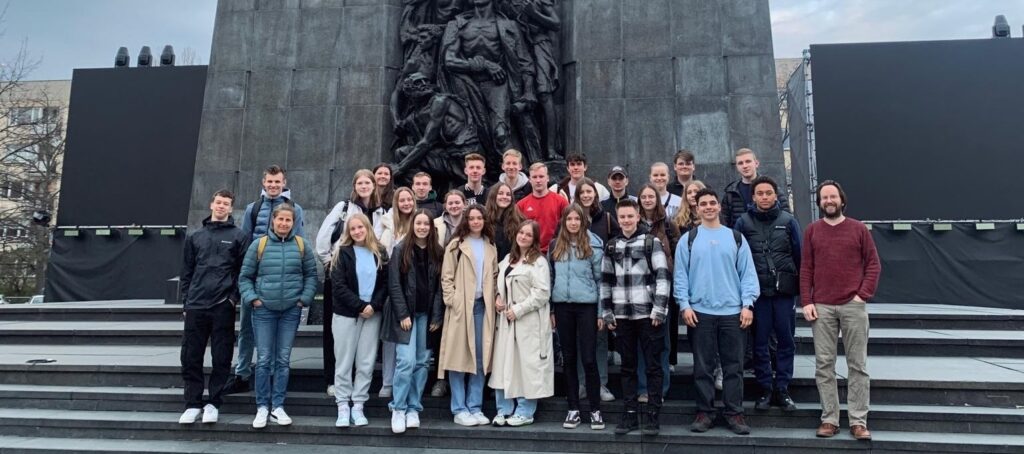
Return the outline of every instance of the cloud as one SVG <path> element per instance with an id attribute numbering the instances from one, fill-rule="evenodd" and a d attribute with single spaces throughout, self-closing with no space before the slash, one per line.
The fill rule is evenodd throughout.
<path id="1" fill-rule="evenodd" d="M 855 42 L 901 41 L 989 38 L 992 21 L 997 13 L 1006 15 L 1014 29 L 1014 36 L 1020 36 L 1020 25 L 1024 18 L 1024 3 L 999 0 L 946 1 L 924 0 L 770 0 L 775 57 L 797 57 L 812 44 Z"/>

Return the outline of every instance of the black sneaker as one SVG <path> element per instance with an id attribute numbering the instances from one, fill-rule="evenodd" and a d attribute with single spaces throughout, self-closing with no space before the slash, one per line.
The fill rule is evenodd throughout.
<path id="1" fill-rule="evenodd" d="M 592 430 L 602 430 L 605 428 L 605 424 L 603 420 L 602 415 L 600 410 L 596 411 L 590 412 L 590 426 Z"/>
<path id="2" fill-rule="evenodd" d="M 734 414 L 726 417 L 727 422 L 730 430 L 738 435 L 748 435 L 750 432 L 750 427 L 746 424 L 744 416 L 741 414 Z"/>
<path id="3" fill-rule="evenodd" d="M 570 429 L 574 429 L 580 425 L 581 421 L 580 415 L 578 410 L 569 410 L 566 418 L 563 424 L 563 428 Z"/>
<path id="4" fill-rule="evenodd" d="M 780 391 L 778 397 L 778 405 L 786 412 L 792 412 L 797 410 L 799 408 L 797 406 L 787 391 Z"/>
<path id="5" fill-rule="evenodd" d="M 648 436 L 654 436 L 658 435 L 660 431 L 659 416 L 658 411 L 647 411 L 642 430 L 642 434 Z"/>
<path id="6" fill-rule="evenodd" d="M 764 411 L 769 410 L 773 402 L 773 394 L 771 390 L 763 390 L 761 396 L 757 400 L 755 404 L 755 409 L 759 411 Z"/>
<path id="7" fill-rule="evenodd" d="M 628 411 L 623 414 L 621 422 L 618 425 L 615 430 L 615 434 L 626 434 L 639 428 L 638 413 L 635 411 Z"/>
<path id="8" fill-rule="evenodd" d="M 707 414 L 702 412 L 698 412 L 693 422 L 690 426 L 690 431 L 695 432 L 702 433 L 707 431 L 714 426 L 714 422 Z"/>
<path id="9" fill-rule="evenodd" d="M 249 380 L 237 375 L 232 374 L 229 377 L 223 388 L 222 394 L 227 395 L 249 392 L 251 389 Z"/>

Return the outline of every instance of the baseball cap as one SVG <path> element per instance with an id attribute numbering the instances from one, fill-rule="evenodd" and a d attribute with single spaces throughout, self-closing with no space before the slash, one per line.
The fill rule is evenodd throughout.
<path id="1" fill-rule="evenodd" d="M 628 178 L 628 174 L 624 168 L 620 166 L 615 166 L 610 169 L 608 176 L 609 178 L 617 174 L 621 174 L 623 177 Z"/>

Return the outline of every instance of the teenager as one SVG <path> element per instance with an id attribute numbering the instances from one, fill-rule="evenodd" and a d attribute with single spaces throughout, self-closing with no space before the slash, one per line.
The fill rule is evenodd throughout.
<path id="1" fill-rule="evenodd" d="M 651 165 L 650 169 L 649 184 L 655 187 L 668 218 L 673 218 L 682 203 L 681 197 L 668 191 L 667 187 L 669 180 L 669 166 L 663 162 L 657 162 Z"/>
<path id="2" fill-rule="evenodd" d="M 568 175 L 554 185 L 549 188 L 550 191 L 562 196 L 569 202 L 573 202 L 576 193 L 576 189 L 581 180 L 586 178 L 587 164 L 585 155 L 581 153 L 571 153 L 566 157 Z M 600 202 L 606 200 L 611 196 L 608 189 L 598 183 L 592 183 L 597 189 Z"/>
<path id="3" fill-rule="evenodd" d="M 640 221 L 640 209 L 637 202 L 626 199 L 619 202 L 616 215 L 622 232 L 607 243 L 602 263 L 601 304 L 602 317 L 608 329 L 616 333 L 622 359 L 622 377 L 625 407 L 622 420 L 615 430 L 617 434 L 625 434 L 640 427 L 636 380 L 638 351 L 645 356 L 649 397 L 642 433 L 646 435 L 656 435 L 660 432 L 659 416 L 662 400 L 661 395 L 663 372 L 658 365 L 664 345 L 662 324 L 667 320 L 670 280 L 666 256 L 658 238 L 650 234 Z"/>
<path id="4" fill-rule="evenodd" d="M 234 196 L 229 190 L 220 190 L 213 195 L 210 205 L 211 215 L 203 220 L 203 228 L 189 234 L 185 241 L 183 266 L 180 281 L 185 319 L 181 355 L 181 373 L 183 378 L 186 409 L 179 419 L 180 424 L 193 424 L 202 412 L 202 423 L 214 423 L 218 421 L 219 408 L 223 401 L 223 391 L 229 375 L 234 339 L 235 306 L 239 302 L 238 275 L 249 239 L 233 222 L 231 215 Z M 211 346 L 212 368 L 209 380 L 209 398 L 203 405 L 204 380 L 203 361 L 208 342 Z"/>
<path id="5" fill-rule="evenodd" d="M 367 169 L 360 169 L 353 174 L 352 187 L 349 198 L 335 205 L 325 218 L 317 234 L 316 243 L 316 253 L 324 268 L 323 302 L 324 306 L 322 345 L 323 359 L 323 374 L 329 396 L 334 396 L 335 370 L 336 359 L 334 356 L 333 329 L 333 305 L 331 275 L 330 269 L 334 250 L 344 231 L 346 220 L 357 214 L 365 214 L 371 221 L 375 237 L 379 239 L 383 232 L 385 213 L 375 181 L 374 173 Z"/>
<path id="6" fill-rule="evenodd" d="M 494 227 L 494 243 L 497 250 L 497 257 L 503 257 L 511 252 L 513 243 L 518 227 L 525 219 L 516 206 L 514 202 L 515 193 L 511 185 L 503 182 L 499 182 L 491 187 L 488 193 L 485 206 L 486 222 Z"/>
<path id="7" fill-rule="evenodd" d="M 610 190 L 610 195 L 608 199 L 602 201 L 601 204 L 604 211 L 615 217 L 616 206 L 619 201 L 627 198 L 635 201 L 636 197 L 628 194 L 627 190 L 629 183 L 629 178 L 626 169 L 620 166 L 615 166 L 610 169 L 607 178 L 608 187 Z"/>
<path id="8" fill-rule="evenodd" d="M 673 158 L 673 165 L 676 178 L 667 185 L 667 190 L 676 195 L 682 197 L 684 196 L 686 186 L 695 180 L 695 157 L 692 151 L 684 149 L 677 151 Z"/>
<path id="9" fill-rule="evenodd" d="M 411 188 L 401 187 L 394 191 L 392 207 L 382 218 L 382 234 L 379 240 L 390 258 L 396 243 L 400 241 L 406 236 L 414 210 L 416 209 L 415 196 Z M 396 347 L 393 342 L 384 341 L 382 345 L 382 386 L 378 395 L 383 398 L 392 398 L 393 379 L 395 368 L 395 355 Z"/>
<path id="10" fill-rule="evenodd" d="M 379 163 L 372 169 L 374 176 L 374 180 L 376 185 L 376 189 L 380 197 L 382 205 L 385 210 L 391 210 L 395 187 L 393 181 L 391 168 L 389 164 L 385 163 Z"/>
<path id="11" fill-rule="evenodd" d="M 566 385 L 566 396 L 569 409 L 562 427 L 572 429 L 581 424 L 580 409 L 580 382 L 577 358 L 582 365 L 586 395 L 589 399 L 589 419 L 592 430 L 604 429 L 604 422 L 601 413 L 602 389 L 596 352 L 598 331 L 603 331 L 604 323 L 599 317 L 601 267 L 603 256 L 603 243 L 597 235 L 588 230 L 590 219 L 584 208 L 579 204 L 572 204 L 564 211 L 558 233 L 549 248 L 548 256 L 551 272 L 551 299 L 559 338 L 565 340 L 562 344 Z M 605 343 L 605 364 L 607 364 L 607 341 Z"/>
<path id="12" fill-rule="evenodd" d="M 493 242 L 493 226 L 486 223 L 483 207 L 476 205 L 469 207 L 445 250 L 441 280 L 446 311 L 439 354 L 439 379 L 447 370 L 451 381 L 451 409 L 456 424 L 465 426 L 486 425 L 491 421 L 482 413 L 483 390 L 485 374 L 490 372 L 495 324 L 494 316 L 497 274 L 498 270 L 496 252 Z"/>
<path id="13" fill-rule="evenodd" d="M 412 179 L 412 189 L 416 198 L 416 207 L 428 210 L 434 218 L 438 217 L 444 213 L 444 205 L 436 200 L 436 194 L 432 187 L 432 179 L 431 175 L 425 172 L 417 172 Z"/>
<path id="14" fill-rule="evenodd" d="M 587 229 L 598 237 L 603 245 L 611 238 L 619 233 L 619 228 L 614 212 L 614 205 L 611 211 L 605 211 L 605 205 L 610 199 L 598 203 L 597 188 L 589 178 L 583 178 L 578 185 L 574 203 L 582 207 L 589 220 Z M 607 330 L 601 329 L 596 336 L 596 359 L 600 380 L 600 394 L 601 400 L 607 402 L 614 401 L 615 397 L 607 387 L 608 379 L 609 334 Z M 584 368 L 582 362 L 577 362 L 579 384 L 585 383 Z M 587 398 L 589 393 L 584 386 L 580 386 L 579 391 L 580 398 Z"/>
<path id="15" fill-rule="evenodd" d="M 255 370 L 255 393 L 257 413 L 252 425 L 256 429 L 265 427 L 269 416 L 280 425 L 289 425 L 293 422 L 283 408 L 289 379 L 292 345 L 299 325 L 302 307 L 312 304 L 318 280 L 315 255 L 302 238 L 294 234 L 295 210 L 289 203 L 276 206 L 271 216 L 272 229 L 267 235 L 251 243 L 246 253 L 240 273 L 239 284 L 243 304 L 252 306 L 253 331 L 257 354 L 257 364 Z"/>
<path id="16" fill-rule="evenodd" d="M 517 202 L 531 193 L 532 189 L 527 175 L 522 172 L 522 153 L 514 149 L 508 149 L 503 154 L 502 168 L 503 172 L 499 177 L 499 182 L 506 183 L 512 188 L 514 201 Z"/>
<path id="17" fill-rule="evenodd" d="M 393 397 L 389 405 L 392 412 L 392 432 L 403 433 L 408 428 L 420 428 L 419 413 L 423 411 L 422 398 L 428 375 L 428 365 L 431 355 L 427 340 L 427 331 L 436 332 L 442 326 L 444 315 L 440 278 L 443 256 L 443 250 L 438 243 L 430 212 L 420 209 L 409 220 L 408 235 L 395 246 L 389 264 L 388 281 L 390 299 L 385 303 L 381 336 L 383 341 L 396 344 L 396 363 L 393 384 Z"/>
<path id="18" fill-rule="evenodd" d="M 374 235 L 368 217 L 357 213 L 347 220 L 343 237 L 336 247 L 331 266 L 331 275 L 333 299 L 333 332 L 336 362 L 335 369 L 335 399 L 339 409 L 335 427 L 364 426 L 369 424 L 364 412 L 364 404 L 369 398 L 369 389 L 376 359 L 381 318 L 379 314 L 387 297 L 387 254 Z M 353 368 L 355 368 L 355 380 L 353 381 Z"/>
<path id="19" fill-rule="evenodd" d="M 690 230 L 691 228 L 700 223 L 697 213 L 697 205 L 695 197 L 696 193 L 700 190 L 706 188 L 705 184 L 698 180 L 692 180 L 682 188 L 683 202 L 672 220 L 679 232 L 683 233 Z"/>
<path id="20" fill-rule="evenodd" d="M 461 190 L 465 196 L 467 205 L 483 204 L 486 195 L 485 192 L 486 188 L 483 181 L 486 172 L 485 165 L 485 160 L 483 156 L 477 153 L 468 153 L 464 159 L 464 174 L 466 175 L 467 181 Z"/>
<path id="21" fill-rule="evenodd" d="M 468 204 L 466 197 L 462 191 L 453 189 L 446 193 L 444 199 L 445 213 L 434 220 L 434 224 L 438 232 L 438 238 L 442 247 L 445 247 L 451 240 L 456 227 L 461 224 L 463 218 L 463 214 Z"/>
<path id="22" fill-rule="evenodd" d="M 494 425 L 524 426 L 533 423 L 538 400 L 554 395 L 554 365 L 549 297 L 551 288 L 549 267 L 539 248 L 540 229 L 536 221 L 525 221 L 519 226 L 511 253 L 500 262 L 498 272 L 498 294 L 495 305 L 497 313 L 497 332 L 494 339 L 493 368 L 489 384 L 495 391 L 497 414 L 494 419 Z"/>
<path id="23" fill-rule="evenodd" d="M 642 187 L 638 195 L 640 207 L 640 220 L 650 233 L 659 239 L 667 257 L 671 257 L 679 237 L 679 232 L 673 223 L 669 222 L 657 190 L 654 186 L 647 184 Z M 662 353 L 660 364 L 665 378 L 663 382 L 662 396 L 666 396 L 670 386 L 670 374 L 674 369 L 676 361 L 678 337 L 678 308 L 674 301 L 670 298 L 668 307 L 669 311 L 664 329 L 666 330 L 665 343 L 665 348 Z M 645 375 L 641 373 L 638 377 L 638 390 L 640 402 L 645 402 L 647 398 L 647 385 Z M 643 371 L 646 365 L 643 356 L 638 356 L 639 370 Z M 668 270 L 672 273 L 672 264 L 670 260 Z"/>
<path id="24" fill-rule="evenodd" d="M 568 204 L 567 199 L 548 189 L 549 176 L 546 164 L 539 162 L 531 165 L 529 171 L 532 193 L 518 202 L 517 206 L 526 218 L 537 221 L 541 229 L 541 244 L 542 252 L 546 253 L 549 242 L 553 237 L 562 212 Z"/>

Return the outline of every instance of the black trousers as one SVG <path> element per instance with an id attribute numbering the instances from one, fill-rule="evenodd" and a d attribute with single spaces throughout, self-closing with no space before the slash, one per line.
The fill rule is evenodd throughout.
<path id="1" fill-rule="evenodd" d="M 637 391 L 637 359 L 638 345 L 645 359 L 648 391 L 648 407 L 655 411 L 660 409 L 662 402 L 663 374 L 661 360 L 661 356 L 664 349 L 666 330 L 664 326 L 653 327 L 650 318 L 631 320 L 622 319 L 616 320 L 616 329 L 613 331 L 622 360 L 621 369 L 623 392 L 627 411 L 634 411 L 638 410 Z M 588 389 L 588 396 L 592 393 Z"/>
<path id="2" fill-rule="evenodd" d="M 324 305 L 322 337 L 323 376 L 327 387 L 335 383 L 335 376 L 336 360 L 334 352 L 334 343 L 332 327 L 333 317 L 332 286 L 332 282 L 330 278 L 330 268 L 325 266 L 325 279 L 323 289 L 323 305 Z"/>
<path id="3" fill-rule="evenodd" d="M 597 305 L 582 303 L 553 303 L 552 307 L 555 315 L 558 337 L 562 339 L 561 346 L 564 361 L 563 368 L 567 386 L 566 393 L 569 410 L 579 410 L 579 382 L 577 366 L 577 355 L 582 362 L 586 389 L 590 411 L 600 410 L 600 379 L 596 362 L 597 314 Z"/>
<path id="4" fill-rule="evenodd" d="M 698 324 L 689 331 L 693 338 L 694 375 L 697 411 L 713 414 L 715 393 L 713 373 L 716 367 L 716 358 L 720 359 L 723 375 L 722 401 L 725 407 L 723 414 L 727 415 L 742 414 L 743 382 L 743 360 L 746 332 L 740 328 L 740 314 L 724 316 L 711 315 L 697 312 Z"/>
<path id="5" fill-rule="evenodd" d="M 233 303 L 225 301 L 207 309 L 186 309 L 185 314 L 184 331 L 180 355 L 182 376 L 184 383 L 184 398 L 187 408 L 202 408 L 206 402 L 219 408 L 222 402 L 222 391 L 230 373 L 234 342 L 235 307 Z M 208 341 L 211 347 L 212 369 L 207 387 L 204 382 L 203 364 Z M 204 388 L 209 389 L 209 399 L 204 402 L 203 397 Z"/>

